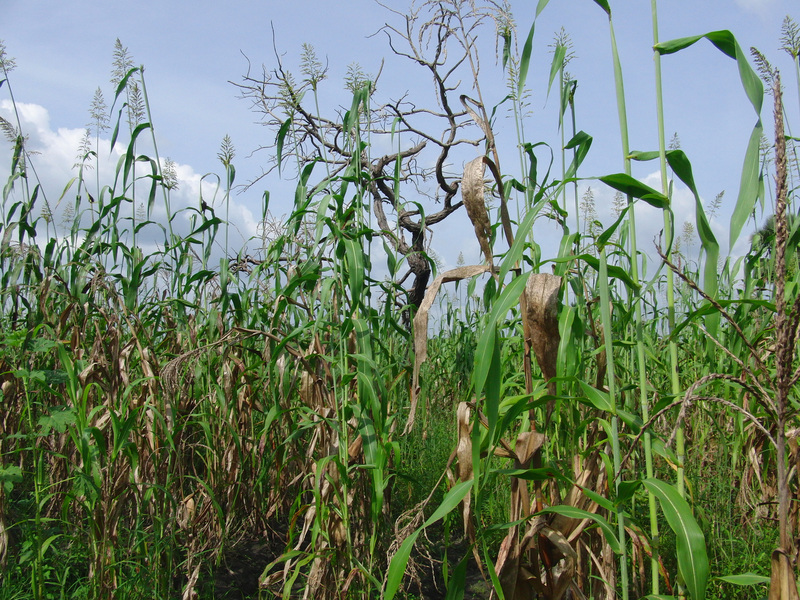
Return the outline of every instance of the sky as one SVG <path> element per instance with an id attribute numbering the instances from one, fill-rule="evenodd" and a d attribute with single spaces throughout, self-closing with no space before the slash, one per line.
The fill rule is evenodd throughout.
<path id="1" fill-rule="evenodd" d="M 258 124 L 259 116 L 235 86 L 250 67 L 253 73 L 276 68 L 276 50 L 285 66 L 297 72 L 302 43 L 310 43 L 330 70 L 319 91 L 324 113 L 351 102 L 342 82 L 349 64 L 358 63 L 368 75 L 382 70 L 375 97 L 381 101 L 405 94 L 430 100 L 430 81 L 417 66 L 393 56 L 380 29 L 387 22 L 398 25 L 409 1 L 348 0 L 335 3 L 319 0 L 243 2 L 142 0 L 136 3 L 47 0 L 5 0 L 0 38 L 17 66 L 9 78 L 30 149 L 39 152 L 31 158 L 48 199 L 54 204 L 71 176 L 95 91 L 99 85 L 109 105 L 115 95 L 110 82 L 113 47 L 118 37 L 144 72 L 159 153 L 176 163 L 180 189 L 174 196 L 177 206 L 197 205 L 204 174 L 225 172 L 217 156 L 223 137 L 229 135 L 236 149 L 236 184 L 255 180 L 270 163 L 269 153 L 254 150 L 273 141 L 275 134 Z M 546 95 L 553 37 L 563 27 L 572 40 L 575 57 L 567 69 L 578 82 L 576 97 L 577 127 L 595 138 L 581 172 L 580 195 L 591 185 L 600 219 L 610 225 L 613 191 L 590 177 L 623 171 L 607 15 L 591 0 L 552 0 L 537 19 L 528 81 L 530 112 L 524 122 L 527 142 L 546 141 L 558 155 L 561 140 L 557 125 L 557 94 Z M 735 62 L 704 40 L 686 50 L 662 59 L 666 139 L 676 134 L 693 165 L 696 182 L 706 207 L 724 190 L 723 203 L 711 223 L 725 253 L 731 211 L 737 195 L 744 151 L 756 116 L 742 89 Z M 662 0 L 659 4 L 660 41 L 723 29 L 731 30 L 744 50 L 757 46 L 783 74 L 789 128 L 796 125 L 800 105 L 794 67 L 779 43 L 781 23 L 787 14 L 800 21 L 800 9 L 794 0 Z M 658 149 L 650 2 L 610 0 L 624 77 L 631 150 Z M 234 195 L 229 217 L 235 230 L 231 237 L 253 248 L 265 190 L 270 192 L 270 212 L 276 219 L 290 213 L 294 184 L 290 172 L 281 181 L 276 172 Z M 480 251 L 463 210 L 435 228 L 432 246 L 445 268 L 455 266 L 460 253 L 468 264 L 480 262 Z M 486 104 L 498 104 L 507 93 L 496 57 L 493 27 L 480 32 L 482 47 L 481 78 Z M 494 129 L 502 144 L 504 173 L 520 178 L 513 122 L 501 109 Z M 531 27 L 536 3 L 532 0 L 510 1 L 521 46 Z M 655 239 L 662 225 L 661 214 L 644 206 L 637 216 L 640 245 Z M 694 199 L 678 186 L 673 201 L 677 224 L 694 220 Z M 110 132 L 104 133 L 99 167 L 102 180 L 110 179 L 120 150 L 110 151 Z M 634 176 L 660 190 L 656 163 L 634 164 Z M 0 178 L 7 178 L 12 146 L 0 137 Z M 13 121 L 8 85 L 0 88 L 0 116 Z M 534 233 L 542 244 L 553 243 L 552 225 L 541 221 Z M 771 99 L 767 97 L 762 114 L 765 132 L 772 132 Z M 746 252 L 747 235 L 741 236 L 732 253 Z M 558 248 L 543 248 L 545 256 L 554 256 Z M 457 172 L 470 157 L 451 167 Z"/>

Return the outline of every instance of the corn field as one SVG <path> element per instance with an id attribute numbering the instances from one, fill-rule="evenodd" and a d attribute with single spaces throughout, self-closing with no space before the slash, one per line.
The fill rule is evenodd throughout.
<path id="1" fill-rule="evenodd" d="M 783 105 L 783 85 L 800 84 L 800 27 L 787 16 L 782 47 L 791 58 L 785 79 L 761 52 L 746 53 L 729 30 L 660 42 L 653 0 L 653 53 L 660 148 L 633 150 L 629 145 L 622 68 L 608 0 L 583 3 L 608 17 L 622 147 L 618 171 L 591 179 L 580 169 L 594 139 L 575 122 L 576 83 L 565 71 L 569 47 L 556 44 L 548 80 L 528 76 L 531 54 L 540 42 L 530 22 L 520 34 L 499 3 L 430 0 L 386 35 L 438 85 L 437 124 L 420 136 L 414 108 L 382 101 L 371 79 L 355 75 L 348 81 L 353 101 L 332 120 L 322 116 L 316 94 L 325 74 L 307 48 L 301 84 L 277 68 L 273 80 L 246 77 L 240 87 L 270 125 L 274 168 L 295 173 L 293 210 L 249 253 L 230 247 L 228 215 L 217 215 L 201 196 L 194 207 L 173 209 L 174 174 L 159 153 L 143 68 L 123 63 L 113 91 L 112 142 L 126 146 L 111 180 L 94 180 L 86 167 L 97 155 L 90 145 L 64 191 L 42 189 L 20 120 L 2 118 L 8 169 L 0 210 L 0 598 L 320 598 L 501 598 L 505 599 L 742 598 L 797 599 L 799 430 L 798 413 L 800 298 L 797 140 L 787 128 L 798 107 Z M 729 256 L 721 249 L 687 154 L 665 141 L 660 66 L 675 53 L 692 53 L 696 44 L 713 44 L 741 79 L 740 100 L 755 111 L 730 224 L 730 244 L 761 223 L 745 256 Z M 458 209 L 466 213 L 481 251 L 480 263 L 439 270 L 425 231 Z M 527 86 L 547 87 L 560 108 L 559 143 L 530 139 L 523 127 Z M 497 38 L 507 90 L 481 88 L 477 36 Z M 691 191 L 699 254 L 682 249 L 671 196 L 677 184 Z M 619 203 L 614 223 L 601 223 L 579 188 L 588 184 L 615 190 Z M 645 204 L 664 213 L 658 246 L 636 237 L 636 211 Z M 223 204 L 236 189 L 234 152 L 227 138 L 219 155 L 224 172 L 216 177 Z M 650 161 L 660 169 L 662 188 L 655 190 L 632 176 L 632 161 Z M 13 102 L 13 61 L 0 45 L 0 91 Z M 494 115 L 499 105 L 513 113 L 516 139 L 509 144 Z M 440 203 L 422 206 L 420 181 Z M 442 160 L 416 160 L 426 143 Z M 556 232 L 557 244 L 541 244 L 542 231 Z M 270 195 L 264 193 L 263 217 L 267 225 Z M 536 18 L 549 2 L 538 0 Z"/>

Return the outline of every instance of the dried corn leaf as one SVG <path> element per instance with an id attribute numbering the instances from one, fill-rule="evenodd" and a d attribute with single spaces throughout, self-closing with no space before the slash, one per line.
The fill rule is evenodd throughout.
<path id="1" fill-rule="evenodd" d="M 772 552 L 771 563 L 771 579 L 768 600 L 799 600 L 794 570 L 793 570 L 789 556 L 779 549 Z"/>
<path id="2" fill-rule="evenodd" d="M 491 234 L 491 225 L 485 203 L 484 173 L 485 169 L 484 157 L 482 156 L 471 161 L 465 166 L 461 184 L 462 197 L 468 215 L 470 219 L 487 263 L 492 265 Z"/>
<path id="3" fill-rule="evenodd" d="M 525 293 L 527 304 L 527 318 L 530 334 L 529 342 L 545 379 L 549 381 L 556 376 L 556 370 L 558 350 L 560 339 L 558 324 L 558 295 L 562 282 L 562 277 L 550 274 L 534 274 L 530 275 L 526 286 Z M 554 395 L 555 391 L 553 384 L 548 384 L 549 392 Z"/>
<path id="4" fill-rule="evenodd" d="M 493 161 L 487 156 L 483 156 L 478 159 L 488 166 L 494 177 L 500 199 L 500 211 L 502 227 L 510 248 L 513 243 L 514 238 L 511 226 L 511 222 L 509 213 L 504 195 L 504 188 L 500 171 L 498 164 Z M 493 150 L 494 158 L 499 161 L 495 145 L 493 133 L 490 124 L 477 113 L 470 104 L 473 105 L 483 112 L 483 105 L 479 102 L 465 95 L 461 95 L 460 100 L 466 111 L 477 125 L 481 128 L 486 137 L 487 147 Z"/>
<path id="5" fill-rule="evenodd" d="M 471 481 L 474 477 L 472 458 L 472 426 L 470 422 L 471 409 L 468 403 L 460 402 L 457 408 L 457 419 L 458 441 L 456 452 L 458 463 L 459 478 L 462 482 Z M 471 543 L 473 555 L 481 573 L 485 575 L 483 568 L 483 564 L 477 549 L 478 547 L 476 533 L 472 517 L 472 508 L 471 503 L 472 493 L 468 490 L 462 501 L 462 513 L 465 535 Z"/>
<path id="6" fill-rule="evenodd" d="M 567 540 L 563 534 L 549 527 L 542 528 L 542 533 L 547 539 L 565 558 L 565 563 L 549 595 L 549 600 L 561 600 L 573 582 L 575 574 L 575 568 L 577 560 L 577 553 Z"/>
<path id="7" fill-rule="evenodd" d="M 466 402 L 460 402 L 457 408 L 457 419 L 458 441 L 456 453 L 458 461 L 458 468 L 459 480 L 463 482 L 473 480 L 472 449 L 470 415 L 470 407 Z M 471 491 L 468 491 L 463 500 L 463 510 L 462 510 L 465 532 L 470 533 L 474 533 L 472 524 L 471 513 Z"/>
<path id="8" fill-rule="evenodd" d="M 427 357 L 427 341 L 428 319 L 429 312 L 442 284 L 470 278 L 487 272 L 491 270 L 491 266 L 485 265 L 471 265 L 450 270 L 437 276 L 426 291 L 423 301 L 414 318 L 414 342 L 415 360 L 412 379 L 411 402 L 409 416 L 403 434 L 410 432 L 414 423 L 419 391 L 419 375 L 420 367 Z"/>
<path id="9" fill-rule="evenodd" d="M 502 543 L 495 566 L 505 597 L 512 600 L 531 598 L 531 589 L 536 589 L 529 571 L 525 568 L 522 559 L 523 551 L 519 537 L 519 525 L 511 527 Z M 528 469 L 534 457 L 540 450 L 545 440 L 544 435 L 530 431 L 521 433 L 517 438 L 514 455 L 514 469 Z M 511 505 L 509 520 L 513 522 L 530 515 L 530 500 L 526 481 L 518 478 L 511 478 Z"/>
<path id="10" fill-rule="evenodd" d="M 578 476 L 575 483 L 570 489 L 563 501 L 562 504 L 590 512 L 597 513 L 599 506 L 583 492 L 584 488 L 590 489 L 601 495 L 607 486 L 606 472 L 600 463 L 599 455 L 595 452 L 586 461 L 583 469 Z M 556 513 L 552 518 L 550 526 L 570 539 L 576 539 L 577 535 L 590 524 L 584 519 L 579 519 Z"/>
<path id="11" fill-rule="evenodd" d="M 199 597 L 195 589 L 199 576 L 202 564 L 197 564 L 194 568 L 191 573 L 184 588 L 182 596 L 182 600 L 194 600 Z"/>

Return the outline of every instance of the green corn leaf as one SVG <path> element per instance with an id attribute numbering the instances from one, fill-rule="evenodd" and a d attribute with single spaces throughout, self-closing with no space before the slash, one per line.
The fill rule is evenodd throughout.
<path id="1" fill-rule="evenodd" d="M 619 226 L 623 221 L 631 205 L 627 205 L 624 209 L 621 210 L 619 215 L 615 222 L 609 227 L 598 237 L 596 242 L 598 247 L 604 247 L 612 237 Z"/>
<path id="2" fill-rule="evenodd" d="M 387 265 L 389 273 L 392 278 L 395 276 L 397 269 L 397 260 L 394 254 L 394 250 L 388 246 L 388 245 L 384 240 L 383 242 L 384 250 L 387 256 Z"/>
<path id="3" fill-rule="evenodd" d="M 674 486 L 654 478 L 647 478 L 641 483 L 659 500 L 665 517 L 677 540 L 677 551 L 678 569 L 693 600 L 704 600 L 709 572 L 709 566 L 704 535 L 693 515 L 690 506 L 679 494 Z"/>
<path id="4" fill-rule="evenodd" d="M 223 223 L 221 219 L 216 217 L 212 217 L 214 218 L 204 220 L 189 236 L 195 236 L 205 231 L 210 228 L 217 226 Z"/>
<path id="5" fill-rule="evenodd" d="M 499 338 L 495 335 L 494 348 L 492 355 L 492 361 L 485 388 L 485 392 L 484 411 L 486 415 L 488 424 L 486 437 L 487 443 L 495 443 L 499 416 L 500 403 L 502 398 L 501 386 L 503 378 L 501 359 L 501 348 L 502 344 Z M 502 435 L 502 430 L 498 435 Z"/>
<path id="6" fill-rule="evenodd" d="M 43 542 L 40 549 L 40 553 L 43 557 L 47 552 L 47 551 L 53 542 L 64 534 L 53 534 Z"/>
<path id="7" fill-rule="evenodd" d="M 538 18 L 538 17 L 547 5 L 548 4 L 550 0 L 539 0 L 535 14 L 535 17 Z"/>
<path id="8" fill-rule="evenodd" d="M 566 145 L 564 149 L 576 149 L 573 160 L 566 172 L 564 179 L 567 180 L 573 178 L 576 174 L 579 167 L 582 163 L 591 147 L 593 140 L 592 136 L 580 130 Z"/>
<path id="9" fill-rule="evenodd" d="M 528 275 L 523 275 L 516 278 L 504 288 L 502 292 L 493 305 L 482 334 L 478 342 L 475 357 L 475 368 L 473 372 L 473 382 L 476 396 L 481 396 L 492 362 L 492 356 L 495 350 L 496 325 L 499 320 L 504 317 L 510 308 L 517 303 L 521 294 L 524 289 L 528 279 Z"/>
<path id="10" fill-rule="evenodd" d="M 535 29 L 536 18 L 540 15 L 549 2 L 549 0 L 539 0 L 535 14 L 534 19 L 525 42 L 520 60 L 518 80 L 517 84 L 518 92 L 520 98 L 524 89 L 530 62 L 532 51 L 532 46 Z"/>
<path id="11" fill-rule="evenodd" d="M 348 281 L 352 297 L 352 302 L 354 306 L 361 301 L 361 298 L 364 287 L 364 274 L 363 251 L 361 245 L 356 240 L 346 239 L 343 242 L 345 247 Z"/>
<path id="12" fill-rule="evenodd" d="M 137 72 L 141 71 L 143 69 L 140 67 L 132 67 L 119 82 L 116 89 L 115 93 L 115 97 L 114 104 L 116 101 L 120 97 L 127 87 L 129 79 Z M 114 106 L 112 103 L 112 110 Z"/>
<path id="13" fill-rule="evenodd" d="M 575 355 L 573 342 L 578 337 L 572 332 L 576 322 L 577 311 L 575 307 L 565 304 L 559 312 L 559 327 L 560 341 L 558 349 L 557 362 L 557 373 L 564 376 L 574 376 L 576 370 L 577 358 Z"/>
<path id="14" fill-rule="evenodd" d="M 117 118 L 112 134 L 110 144 L 110 152 L 113 152 L 119 133 L 119 129 L 123 111 L 124 105 L 119 109 Z M 12 163 L 12 171 L 14 170 L 14 166 Z"/>
<path id="15" fill-rule="evenodd" d="M 662 55 L 669 54 L 685 49 L 703 38 L 707 39 L 724 54 L 736 60 L 742 85 L 758 119 L 749 140 L 745 156 L 736 206 L 731 218 L 730 231 L 730 249 L 734 245 L 752 210 L 760 189 L 759 176 L 760 171 L 759 156 L 759 144 L 763 129 L 760 118 L 764 95 L 762 81 L 750 65 L 745 54 L 731 32 L 727 30 L 722 30 L 699 35 L 677 39 L 657 44 L 654 49 Z"/>
<path id="16" fill-rule="evenodd" d="M 564 82 L 564 92 L 561 99 L 560 114 L 559 120 L 563 125 L 563 118 L 570 104 L 570 101 L 573 100 L 577 89 L 577 80 L 571 79 Z"/>
<path id="17" fill-rule="evenodd" d="M 607 14 L 610 19 L 611 17 L 611 10 L 609 4 L 607 0 L 594 0 L 594 2 L 604 10 Z"/>
<path id="18" fill-rule="evenodd" d="M 456 508 L 471 489 L 473 484 L 474 480 L 470 480 L 465 482 L 461 482 L 457 484 L 447 493 L 439 506 L 429 518 L 424 522 L 423 527 L 427 527 L 438 521 L 451 512 L 455 508 Z"/>
<path id="19" fill-rule="evenodd" d="M 504 257 L 499 270 L 499 280 L 504 281 L 506 276 L 510 269 L 519 262 L 526 247 L 526 241 L 528 238 L 528 233 L 532 228 L 535 220 L 538 214 L 546 204 L 546 200 L 541 200 L 528 210 L 524 218 L 517 229 L 517 234 L 511 247 Z"/>
<path id="20" fill-rule="evenodd" d="M 343 122 L 344 129 L 349 132 L 359 126 L 360 110 L 362 105 L 366 114 L 369 97 L 372 87 L 372 83 L 368 83 L 353 93 L 353 98 L 350 110 L 345 115 Z"/>
<path id="21" fill-rule="evenodd" d="M 472 555 L 468 551 L 456 566 L 451 577 L 447 583 L 447 592 L 445 600 L 462 600 L 464 596 L 466 585 L 466 571 L 467 564 Z"/>
<path id="22" fill-rule="evenodd" d="M 617 506 L 623 506 L 631 500 L 635 492 L 640 486 L 641 482 L 637 480 L 638 481 L 620 481 L 616 492 L 616 496 L 613 503 Z"/>
<path id="23" fill-rule="evenodd" d="M 671 168 L 679 179 L 688 187 L 694 196 L 696 201 L 696 213 L 697 229 L 704 249 L 708 252 L 713 251 L 715 248 L 718 256 L 718 243 L 714 235 L 707 218 L 693 176 L 692 166 L 686 155 L 683 151 L 678 149 L 669 151 L 665 155 Z M 713 262 L 716 270 L 716 256 Z"/>
<path id="24" fill-rule="evenodd" d="M 534 19 L 525 42 L 520 60 L 518 79 L 517 84 L 518 96 L 520 98 L 524 89 L 530 62 L 532 51 L 532 46 L 535 29 L 535 19 Z"/>
<path id="25" fill-rule="evenodd" d="M 603 392 L 591 386 L 583 381 L 578 381 L 589 403 L 597 409 L 610 414 L 615 414 L 615 410 L 608 396 L 608 392 Z"/>
<path id="26" fill-rule="evenodd" d="M 677 324 L 671 335 L 672 339 L 676 339 L 682 330 L 686 327 L 697 321 L 700 317 L 704 317 L 709 315 L 718 314 L 718 309 L 707 301 L 704 301 L 699 308 L 691 312 L 683 319 L 681 323 Z M 775 305 L 765 300 L 746 299 L 736 300 L 718 300 L 718 302 L 723 308 L 740 305 L 762 308 L 766 311 L 773 313 L 776 311 Z"/>
<path id="27" fill-rule="evenodd" d="M 292 117 L 288 117 L 281 125 L 277 134 L 276 141 L 277 161 L 279 177 L 280 176 L 282 161 L 282 155 L 285 139 L 292 124 Z"/>
<path id="28" fill-rule="evenodd" d="M 510 27 L 501 32 L 501 36 L 503 40 L 502 67 L 505 69 L 508 63 L 510 57 L 512 42 L 512 33 Z"/>
<path id="29" fill-rule="evenodd" d="M 612 513 L 616 511 L 616 507 L 615 507 L 613 502 L 604 496 L 590 489 L 581 486 L 581 489 L 586 496 L 591 500 L 596 503 L 602 508 Z"/>
<path id="30" fill-rule="evenodd" d="M 131 137 L 125 156 L 123 175 L 123 186 L 127 185 L 128 178 L 131 173 L 131 167 L 136 160 L 134 153 L 136 141 L 139 135 L 145 130 L 151 127 L 150 123 L 140 123 L 132 132 Z"/>
<path id="31" fill-rule="evenodd" d="M 482 547 L 485 564 L 489 573 L 495 594 L 497 595 L 498 600 L 505 600 L 505 596 L 498 576 L 494 566 L 494 562 L 489 552 L 489 549 L 484 538 L 482 541 Z"/>
<path id="32" fill-rule="evenodd" d="M 548 467 L 520 469 L 491 469 L 491 474 L 497 474 L 524 480 L 529 481 L 545 481 L 555 479 L 559 479 L 569 484 L 569 480 L 565 477 L 553 466 L 546 466 Z"/>
<path id="33" fill-rule="evenodd" d="M 599 180 L 613 188 L 633 197 L 641 199 L 656 208 L 663 209 L 669 207 L 669 198 L 661 193 L 640 182 L 631 176 L 624 173 L 618 173 L 600 177 Z"/>
<path id="34" fill-rule="evenodd" d="M 763 127 L 759 119 L 751 134 L 746 152 L 740 180 L 739 192 L 734 210 L 731 217 L 729 247 L 732 249 L 749 217 L 752 213 L 756 200 L 762 192 L 763 179 L 761 175 L 760 158 L 760 142 L 763 132 Z"/>
<path id="35" fill-rule="evenodd" d="M 713 298 L 717 296 L 718 286 L 718 277 L 717 268 L 719 256 L 719 245 L 708 222 L 701 199 L 693 178 L 691 164 L 683 151 L 679 150 L 674 150 L 667 153 L 667 160 L 675 173 L 692 192 L 695 198 L 697 231 L 700 237 L 703 248 L 705 252 L 703 286 L 706 293 Z M 706 326 L 711 336 L 716 336 L 718 329 L 720 317 L 716 312 L 709 315 L 706 321 Z"/>
<path id="36" fill-rule="evenodd" d="M 759 77 L 750 65 L 745 54 L 742 50 L 733 34 L 727 30 L 720 30 L 704 34 L 677 39 L 657 44 L 654 49 L 662 55 L 674 53 L 684 49 L 704 38 L 708 40 L 723 53 L 737 61 L 741 81 L 747 95 L 757 115 L 760 115 L 763 101 L 763 85 Z"/>
<path id="37" fill-rule="evenodd" d="M 548 97 L 554 80 L 557 77 L 563 66 L 566 55 L 566 46 L 558 44 L 555 48 L 552 59 L 547 92 L 546 97 Z"/>
<path id="38" fill-rule="evenodd" d="M 718 580 L 741 586 L 748 586 L 762 584 L 770 584 L 770 578 L 749 572 L 742 574 L 716 577 Z"/>
<path id="39" fill-rule="evenodd" d="M 631 160 L 642 161 L 649 161 L 657 159 L 661 156 L 659 151 L 631 151 L 628 156 Z"/>
<path id="40" fill-rule="evenodd" d="M 634 281 L 626 270 L 614 265 L 607 265 L 607 271 L 609 276 L 619 279 L 621 281 L 633 291 L 638 293 L 640 287 L 640 283 Z M 599 272 L 600 267 L 600 263 L 597 257 L 589 254 L 582 254 L 571 258 L 581 260 Z"/>

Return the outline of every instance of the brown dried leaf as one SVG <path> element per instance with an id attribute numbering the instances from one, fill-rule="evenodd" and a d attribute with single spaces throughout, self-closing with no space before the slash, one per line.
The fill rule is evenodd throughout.
<path id="1" fill-rule="evenodd" d="M 199 576 L 202 564 L 198 563 L 189 576 L 182 595 L 182 600 L 194 600 L 199 597 L 195 589 Z"/>
<path id="2" fill-rule="evenodd" d="M 594 513 L 600 508 L 584 493 L 582 488 L 587 488 L 602 494 L 606 486 L 606 473 L 600 462 L 599 455 L 595 452 L 586 461 L 581 472 L 577 477 L 575 483 L 570 489 L 563 501 L 562 504 L 578 508 Z M 569 539 L 576 539 L 580 532 L 590 524 L 584 519 L 577 519 L 555 513 L 549 525 Z"/>
<path id="3" fill-rule="evenodd" d="M 469 406 L 466 402 L 460 402 L 457 408 L 457 418 L 458 440 L 456 454 L 458 461 L 458 470 L 459 480 L 463 482 L 473 479 L 472 450 L 470 416 L 471 410 Z M 475 535 L 471 517 L 472 513 L 471 506 L 471 491 L 468 491 L 462 502 L 462 511 L 464 526 L 464 531 L 469 535 L 471 540 Z"/>
<path id="4" fill-rule="evenodd" d="M 414 340 L 415 362 L 413 371 L 411 393 L 411 403 L 408 420 L 404 429 L 404 434 L 410 433 L 414 423 L 419 391 L 419 375 L 420 367 L 427 357 L 427 346 L 428 314 L 442 284 L 470 278 L 492 270 L 491 266 L 485 265 L 471 265 L 450 270 L 437 276 L 426 291 L 425 296 L 414 318 Z"/>
<path id="5" fill-rule="evenodd" d="M 471 161 L 465 166 L 461 184 L 462 196 L 467 213 L 473 225 L 474 229 L 487 263 L 492 264 L 492 253 L 490 240 L 491 234 L 491 225 L 485 205 L 484 197 L 485 193 L 484 182 L 485 163 L 483 155 Z"/>
<path id="6" fill-rule="evenodd" d="M 797 589 L 795 576 L 789 556 L 779 549 L 772 552 L 771 563 L 771 579 L 768 600 L 800 600 Z"/>
<path id="7" fill-rule="evenodd" d="M 556 376 L 557 357 L 560 340 L 558 325 L 558 295 L 562 282 L 562 277 L 544 273 L 535 273 L 530 275 L 526 285 L 525 294 L 527 302 L 527 317 L 530 334 L 530 344 L 545 379 L 549 381 Z M 554 384 L 548 384 L 548 388 L 551 394 L 555 394 Z"/>
<path id="8" fill-rule="evenodd" d="M 184 498 L 178 505 L 177 523 L 180 529 L 187 530 L 194 524 L 194 519 L 196 512 L 196 503 L 194 499 L 194 492 Z"/>
<path id="9" fill-rule="evenodd" d="M 536 590 L 529 572 L 524 567 L 521 561 L 523 550 L 519 537 L 519 526 L 512 526 L 509 530 L 506 537 L 503 541 L 495 566 L 505 597 L 513 600 L 531 597 L 531 590 Z M 514 457 L 514 469 L 525 469 L 529 467 L 535 455 L 541 448 L 545 440 L 545 436 L 536 432 L 530 431 L 519 434 L 515 447 Z M 511 478 L 511 507 L 508 520 L 515 521 L 530 515 L 530 500 L 526 481 L 518 478 Z"/>

